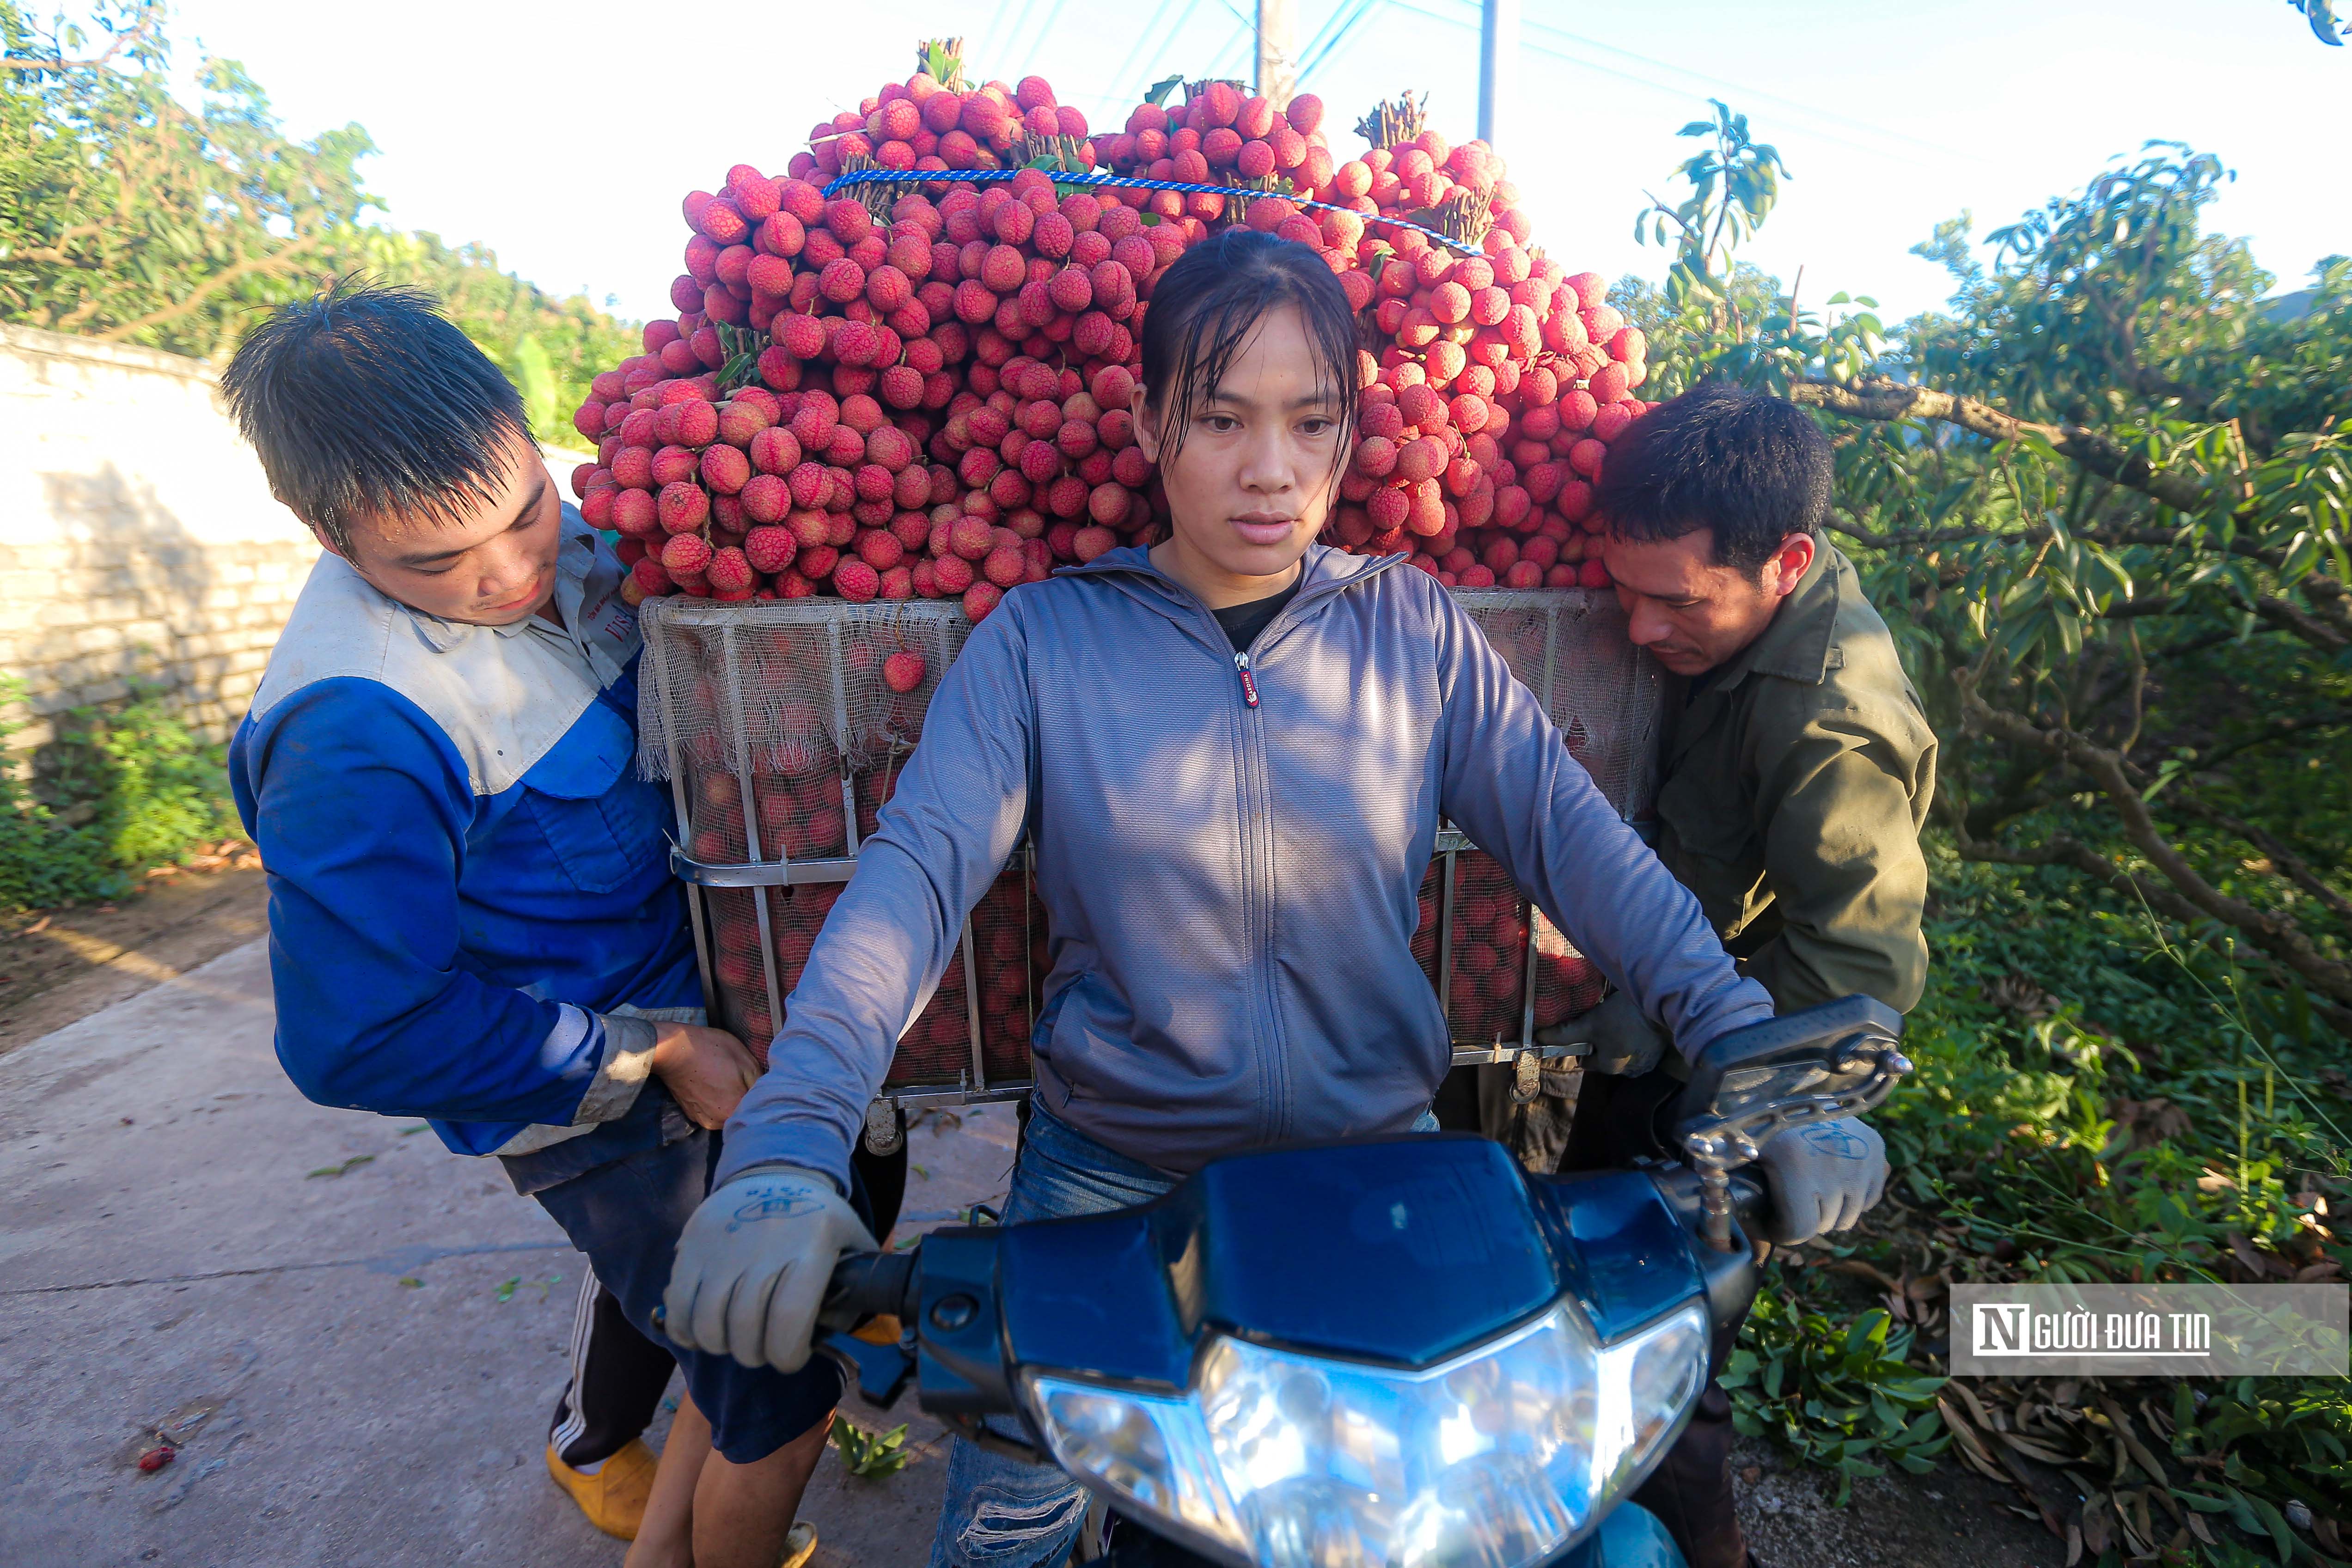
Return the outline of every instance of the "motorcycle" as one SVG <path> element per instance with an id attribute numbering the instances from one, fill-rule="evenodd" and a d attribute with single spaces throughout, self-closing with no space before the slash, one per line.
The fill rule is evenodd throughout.
<path id="1" fill-rule="evenodd" d="M 845 1257 L 831 1281 L 819 1349 L 841 1361 L 868 1402 L 887 1409 L 913 1379 L 922 1408 L 971 1440 L 1058 1467 L 1090 1490 L 1108 1521 L 1107 1568 L 1683 1568 L 1658 1521 L 1628 1500 L 1675 1439 L 1757 1291 L 1759 1251 L 1748 1239 L 1768 1195 L 1742 1168 L 1790 1129 L 1876 1107 L 1911 1067 L 1899 1050 L 1900 1015 L 1855 996 L 1724 1035 L 1701 1053 L 1670 1116 L 1672 1159 L 1566 1177 L 1526 1175 L 1498 1145 L 1467 1134 L 1424 1134 L 1250 1152 L 1213 1162 L 1157 1202 L 1116 1213 L 1013 1226 L 935 1229 L 909 1252 Z M 905 1325 L 898 1344 L 872 1344 L 845 1331 L 881 1313 Z"/>

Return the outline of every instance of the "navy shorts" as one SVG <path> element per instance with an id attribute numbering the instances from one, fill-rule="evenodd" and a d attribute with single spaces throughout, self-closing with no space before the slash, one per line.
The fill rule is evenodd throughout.
<path id="1" fill-rule="evenodd" d="M 826 1420 L 843 1393 L 844 1379 L 835 1363 L 819 1354 L 797 1374 L 747 1368 L 729 1356 L 681 1349 L 654 1330 L 651 1317 L 667 1286 L 677 1237 L 709 1189 L 721 1140 L 709 1132 L 692 1128 L 665 1142 L 622 1136 L 631 1150 L 550 1185 L 527 1186 L 555 1218 L 636 1329 L 676 1357 L 694 1402 L 712 1426 L 714 1448 L 728 1460 L 742 1465 L 765 1458 Z M 625 1122 L 667 1121 L 670 1134 L 685 1124 L 673 1106 L 647 1103 Z M 565 1152 L 577 1162 L 599 1134 L 544 1150 L 545 1156 Z M 667 1092 L 649 1082 L 640 1100 L 667 1101 Z M 509 1169 L 544 1157 L 529 1155 L 509 1162 Z M 525 1174 L 517 1170 L 517 1186 L 526 1186 Z"/>

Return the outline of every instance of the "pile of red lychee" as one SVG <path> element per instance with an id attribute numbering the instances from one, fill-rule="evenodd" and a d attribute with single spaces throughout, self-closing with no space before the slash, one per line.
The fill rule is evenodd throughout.
<path id="1" fill-rule="evenodd" d="M 646 325 L 642 353 L 597 376 L 573 423 L 597 451 L 572 482 L 588 522 L 620 534 L 632 600 L 675 592 L 722 601 L 825 595 L 855 601 L 956 598 L 976 621 L 1012 588 L 1156 533 L 1167 511 L 1130 412 L 1151 287 L 1186 247 L 1236 222 L 1312 246 L 1340 278 L 1362 321 L 1364 386 L 1353 456 L 1324 539 L 1362 554 L 1403 550 L 1450 586 L 1602 586 L 1590 486 L 1611 440 L 1645 409 L 1643 337 L 1609 305 L 1598 274 L 1570 274 L 1529 245 L 1529 223 L 1500 160 L 1481 141 L 1450 145 L 1406 103 L 1381 106 L 1358 127 L 1372 145 L 1337 162 L 1312 94 L 1276 107 L 1227 81 L 1193 82 L 1175 104 L 1139 103 L 1117 135 L 1100 136 L 1039 77 L 967 87 L 953 55 L 930 46 L 922 69 L 817 128 L 781 177 L 741 163 L 682 207 L 690 234 L 670 298 L 680 314 Z M 1066 177 L 1095 169 L 1240 192 L 1239 195 L 1074 185 Z M 971 171 L 1002 177 L 973 183 L 825 184 L 851 171 Z"/>

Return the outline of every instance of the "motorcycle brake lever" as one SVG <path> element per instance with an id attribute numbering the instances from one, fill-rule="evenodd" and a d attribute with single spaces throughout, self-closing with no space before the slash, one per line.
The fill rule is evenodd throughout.
<path id="1" fill-rule="evenodd" d="M 894 1405 L 915 1373 L 916 1358 L 899 1344 L 877 1344 L 838 1331 L 821 1334 L 814 1349 L 835 1362 L 856 1388 L 861 1398 L 875 1408 L 887 1410 Z"/>

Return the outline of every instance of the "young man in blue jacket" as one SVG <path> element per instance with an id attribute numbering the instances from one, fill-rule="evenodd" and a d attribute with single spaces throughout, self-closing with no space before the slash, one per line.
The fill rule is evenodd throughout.
<path id="1" fill-rule="evenodd" d="M 720 1128 L 758 1071 L 740 1041 L 703 1023 L 703 1000 L 682 892 L 667 870 L 665 798 L 634 773 L 637 630 L 618 560 L 556 493 L 506 377 L 419 294 L 346 288 L 282 309 L 247 340 L 224 379 L 228 400 L 274 488 L 324 547 L 231 748 L 238 810 L 268 866 L 278 1054 L 293 1082 L 316 1103 L 427 1120 L 453 1152 L 499 1157 L 519 1191 L 538 1198 L 586 1256 L 601 1290 L 574 1342 L 606 1340 L 633 1410 L 592 1420 L 596 1379 L 576 1376 L 548 1463 L 601 1526 L 635 1537 L 629 1567 L 804 1563 L 814 1538 L 793 1515 L 828 1430 L 840 1377 L 823 1362 L 788 1375 L 677 1347 L 651 1328 L 677 1236 L 707 1191 Z M 626 1486 L 583 1485 L 581 1469 L 624 1469 L 668 1371 L 654 1355 L 675 1357 L 688 1391 L 633 1530 Z M 600 1424 L 623 1448 L 597 1467 L 567 1442 Z"/>

